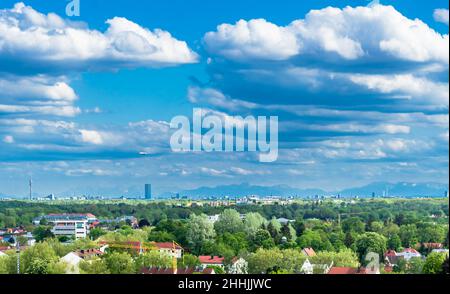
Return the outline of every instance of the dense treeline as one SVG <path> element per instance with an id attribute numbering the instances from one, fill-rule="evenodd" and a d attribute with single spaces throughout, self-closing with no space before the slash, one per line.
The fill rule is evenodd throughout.
<path id="1" fill-rule="evenodd" d="M 55 273 L 64 271 L 64 267 L 58 259 L 71 250 L 92 246 L 99 240 L 114 242 L 132 241 L 147 242 L 167 242 L 176 241 L 184 247 L 187 254 L 179 262 L 188 265 L 198 264 L 198 255 L 222 255 L 228 263 L 237 255 L 248 261 L 248 272 L 253 273 L 299 273 L 307 257 L 300 252 L 304 248 L 313 248 L 318 254 L 309 260 L 317 265 L 326 265 L 357 267 L 366 263 L 365 258 L 369 252 L 378 254 L 380 263 L 384 263 L 383 256 L 387 249 L 399 251 L 405 248 L 416 247 L 427 259 L 414 258 L 407 263 L 400 263 L 393 269 L 398 273 L 440 273 L 445 266 L 445 255 L 431 253 L 431 248 L 426 248 L 423 243 L 441 243 L 448 249 L 448 200 L 389 200 L 326 201 L 308 201 L 285 205 L 218 207 L 201 206 L 179 207 L 169 203 L 107 203 L 63 204 L 12 202 L 0 202 L 0 222 L 5 225 L 28 225 L 40 245 L 24 255 L 33 257 L 25 260 L 23 271 L 31 273 Z M 45 222 L 34 228 L 30 223 L 32 218 L 47 213 L 83 213 L 91 212 L 101 218 L 114 218 L 125 215 L 135 215 L 139 220 L 139 229 L 133 229 L 127 222 L 109 223 L 90 231 L 89 241 L 76 241 L 71 247 L 61 246 L 61 240 L 55 239 Z M 95 262 L 82 265 L 81 271 L 85 273 L 137 273 L 142 266 L 171 266 L 171 258 L 151 252 L 139 256 L 134 250 L 115 249 Z M 14 255 L 9 255 L 0 265 L 0 272 L 14 272 Z M 206 215 L 220 214 L 214 223 Z M 284 224 L 278 221 L 279 216 L 293 221 Z M 38 250 L 44 252 L 40 258 Z M 323 272 L 323 268 L 319 266 L 318 270 Z"/>
<path id="2" fill-rule="evenodd" d="M 393 221 L 399 225 L 413 223 L 418 220 L 435 216 L 443 222 L 448 222 L 441 217 L 449 215 L 448 200 L 429 199 L 413 200 L 369 200 L 361 199 L 352 204 L 348 202 L 316 201 L 308 201 L 296 203 L 289 205 L 268 205 L 264 206 L 252 205 L 247 205 L 232 207 L 240 213 L 257 212 L 267 219 L 283 217 L 289 219 L 307 219 L 316 218 L 322 220 L 338 220 L 338 214 L 348 214 L 341 217 L 345 218 L 352 214 L 356 215 L 366 223 L 374 221 Z M 10 227 L 30 224 L 34 217 L 50 213 L 92 213 L 99 218 L 114 218 L 125 215 L 132 215 L 140 219 L 145 218 L 153 225 L 164 219 L 188 219 L 191 214 L 205 214 L 209 215 L 218 214 L 223 211 L 224 207 L 198 206 L 194 205 L 190 207 L 180 207 L 166 203 L 143 203 L 135 204 L 131 202 L 125 203 L 106 203 L 98 202 L 53 204 L 49 203 L 34 203 L 18 201 L 0 201 L 0 227 Z"/>

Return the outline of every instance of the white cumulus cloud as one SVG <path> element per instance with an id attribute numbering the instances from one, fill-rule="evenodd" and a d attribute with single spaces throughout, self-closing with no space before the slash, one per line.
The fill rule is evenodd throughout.
<path id="1" fill-rule="evenodd" d="M 0 10 L 0 59 L 13 64 L 19 64 L 18 68 L 23 68 L 30 70 L 49 68 L 78 69 L 83 70 L 95 68 L 146 67 L 158 67 L 197 62 L 197 54 L 191 50 L 185 42 L 175 39 L 169 32 L 158 29 L 152 31 L 121 17 L 115 17 L 106 21 L 109 27 L 105 33 L 90 29 L 84 24 L 65 20 L 53 13 L 45 15 L 22 3 L 18 3 L 11 9 Z"/>
<path id="2" fill-rule="evenodd" d="M 207 33 L 204 39 L 209 54 L 221 56 L 236 61 L 244 61 L 248 59 L 284 60 L 297 56 L 305 56 L 331 60 L 335 57 L 346 60 L 376 60 L 380 58 L 386 58 L 417 62 L 442 62 L 448 64 L 448 56 L 449 42 L 448 35 L 440 35 L 419 19 L 411 20 L 401 14 L 391 6 L 375 5 L 368 7 L 347 7 L 343 9 L 330 7 L 319 10 L 311 10 L 304 19 L 296 20 L 286 26 L 279 26 L 262 19 L 256 19 L 248 21 L 241 20 L 234 24 L 223 24 L 217 27 L 217 31 Z"/>
<path id="3" fill-rule="evenodd" d="M 433 15 L 435 21 L 440 22 L 444 24 L 449 25 L 449 10 L 447 9 L 435 9 Z"/>

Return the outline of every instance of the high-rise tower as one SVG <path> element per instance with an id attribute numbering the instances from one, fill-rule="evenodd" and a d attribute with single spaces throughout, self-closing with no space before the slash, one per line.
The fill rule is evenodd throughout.
<path id="1" fill-rule="evenodd" d="M 145 199 L 147 200 L 151 200 L 152 198 L 151 188 L 151 184 L 145 184 Z"/>

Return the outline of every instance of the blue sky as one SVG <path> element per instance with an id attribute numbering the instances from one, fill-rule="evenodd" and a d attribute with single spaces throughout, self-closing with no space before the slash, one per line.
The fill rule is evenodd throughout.
<path id="1" fill-rule="evenodd" d="M 28 177 L 33 176 L 36 193 L 73 194 L 77 193 L 140 194 L 145 182 L 152 182 L 156 193 L 207 186 L 247 182 L 266 185 L 286 184 L 297 187 L 333 190 L 361 185 L 377 181 L 448 182 L 448 1 L 382 1 L 382 5 L 368 5 L 369 1 L 136 1 L 81 0 L 81 17 L 66 17 L 64 0 L 18 2 L 1 0 L 0 12 L 0 194 L 26 195 Z M 269 164 L 258 163 L 255 154 L 173 154 L 168 147 L 170 132 L 167 126 L 173 116 L 192 113 L 193 107 L 201 107 L 222 115 L 278 115 L 280 122 L 280 156 L 277 162 Z M 142 151 L 149 153 L 144 159 L 137 154 Z"/>

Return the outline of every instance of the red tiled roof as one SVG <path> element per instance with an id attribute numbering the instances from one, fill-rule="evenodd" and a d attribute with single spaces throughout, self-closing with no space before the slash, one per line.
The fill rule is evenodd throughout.
<path id="1" fill-rule="evenodd" d="M 358 273 L 358 269 L 357 268 L 345 267 L 333 267 L 329 270 L 328 274 L 334 275 L 341 274 L 348 274 L 346 275 L 352 274 L 356 274 Z"/>
<path id="2" fill-rule="evenodd" d="M 435 249 L 439 249 L 443 248 L 443 244 L 441 243 L 423 243 L 422 245 L 426 248 Z"/>
<path id="3" fill-rule="evenodd" d="M 392 257 L 397 256 L 397 252 L 394 250 L 389 250 L 385 253 L 385 257 Z"/>
<path id="4" fill-rule="evenodd" d="M 158 242 L 154 244 L 157 248 L 162 249 L 172 249 L 174 248 L 174 244 L 171 242 Z M 175 244 L 175 248 L 178 250 L 183 248 L 177 244 Z"/>
<path id="5" fill-rule="evenodd" d="M 80 250 L 76 252 L 77 255 L 82 258 L 93 256 L 97 256 L 102 255 L 105 253 L 97 249 L 89 249 L 87 250 Z"/>
<path id="6" fill-rule="evenodd" d="M 409 253 L 418 254 L 420 253 L 416 250 L 412 248 L 407 248 L 403 250 L 402 253 Z"/>
<path id="7" fill-rule="evenodd" d="M 316 256 L 316 254 L 313 248 L 304 248 L 303 251 L 306 256 L 311 257 Z"/>
<path id="8" fill-rule="evenodd" d="M 224 257 L 214 256 L 199 256 L 200 263 L 205 264 L 223 264 L 225 258 Z"/>
<path id="9" fill-rule="evenodd" d="M 142 274 L 150 275 L 154 274 L 159 275 L 170 275 L 174 274 L 174 272 L 172 268 L 161 268 L 154 267 L 150 268 L 142 268 L 140 272 Z M 193 268 L 178 268 L 176 274 L 184 275 L 193 274 L 195 271 L 195 269 Z"/>

